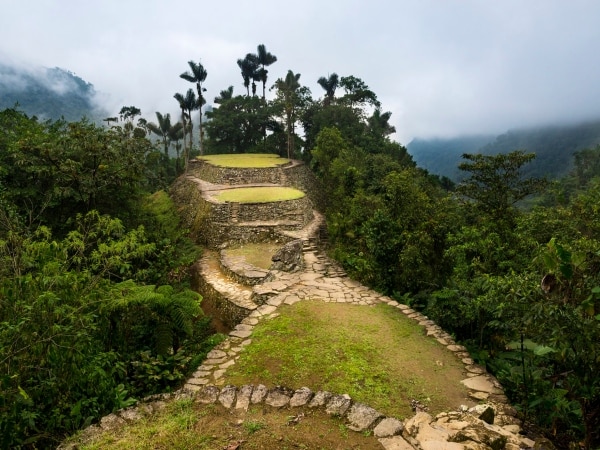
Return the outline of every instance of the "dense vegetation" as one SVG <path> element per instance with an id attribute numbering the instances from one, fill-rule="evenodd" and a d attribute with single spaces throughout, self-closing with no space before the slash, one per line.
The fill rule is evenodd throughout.
<path id="1" fill-rule="evenodd" d="M 27 446 L 42 448 L 54 446 L 65 435 L 112 411 L 131 404 L 145 395 L 173 388 L 194 368 L 211 345 L 211 327 L 199 308 L 199 295 L 185 287 L 186 273 L 197 252 L 182 230 L 170 198 L 159 188 L 169 183 L 168 173 L 173 173 L 173 163 L 163 158 L 141 130 L 125 125 L 105 129 L 87 122 L 40 122 L 9 108 L 0 114 L 0 448 Z"/>
<path id="2" fill-rule="evenodd" d="M 0 114 L 0 379 L 0 434 L 3 446 L 46 446 L 107 412 L 129 404 L 133 398 L 175 386 L 205 350 L 208 327 L 198 308 L 198 295 L 185 289 L 186 269 L 195 256 L 162 189 L 186 169 L 193 154 L 267 152 L 304 160 L 315 172 L 328 196 L 325 208 L 332 253 L 353 277 L 421 310 L 470 347 L 472 354 L 499 378 L 525 419 L 535 422 L 562 447 L 577 441 L 589 449 L 600 445 L 600 347 L 600 146 L 576 150 L 569 175 L 549 183 L 527 171 L 535 156 L 508 143 L 500 154 L 465 152 L 458 167 L 464 180 L 457 186 L 418 167 L 404 147 L 389 138 L 394 131 L 374 92 L 358 77 L 331 74 L 318 80 L 324 95 L 316 100 L 292 70 L 273 82 L 274 98 L 266 99 L 268 68 L 278 60 L 262 46 L 237 61 L 246 94 L 234 95 L 232 86 L 221 91 L 204 118 L 206 68 L 191 60 L 182 76 L 196 88 L 173 95 L 181 110 L 181 120 L 173 124 L 170 115 L 156 112 L 156 122 L 147 122 L 135 106 L 123 107 L 118 116 L 105 118 L 106 129 L 87 122 L 40 122 L 10 108 Z M 195 138 L 192 112 L 199 111 Z"/>
<path id="3" fill-rule="evenodd" d="M 327 216 L 334 255 L 343 263 L 351 275 L 421 310 L 468 346 L 474 357 L 496 375 L 525 419 L 537 423 L 558 444 L 565 447 L 571 442 L 578 442 L 586 448 L 598 448 L 600 426 L 600 317 L 600 147 L 575 152 L 574 168 L 567 177 L 548 184 L 542 179 L 523 176 L 523 171 L 536 155 L 520 151 L 494 155 L 464 154 L 459 169 L 465 173 L 465 180 L 452 192 L 443 191 L 439 182 L 413 166 L 409 161 L 392 160 L 372 152 L 355 159 L 351 139 L 336 129 L 323 129 L 311 154 L 332 194 Z M 537 193 L 537 202 L 528 202 L 528 211 L 517 205 Z"/>

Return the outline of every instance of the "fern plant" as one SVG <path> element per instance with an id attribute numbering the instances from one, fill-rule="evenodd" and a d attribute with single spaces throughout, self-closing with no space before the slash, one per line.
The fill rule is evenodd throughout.
<path id="1" fill-rule="evenodd" d="M 172 353 L 177 353 L 181 340 L 191 336 L 193 332 L 193 322 L 199 318 L 202 313 L 200 307 L 201 296 L 190 290 L 176 292 L 172 286 L 166 285 L 157 287 L 148 285 L 137 285 L 132 279 L 124 282 L 116 284 L 111 291 L 112 297 L 111 302 L 107 305 L 107 312 L 113 333 L 113 346 L 125 351 L 135 348 L 145 348 L 152 351 L 157 355 L 166 356 Z M 150 341 L 154 345 L 147 345 Z"/>

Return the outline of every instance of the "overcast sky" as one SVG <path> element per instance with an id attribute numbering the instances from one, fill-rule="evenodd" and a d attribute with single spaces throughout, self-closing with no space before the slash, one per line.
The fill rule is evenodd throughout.
<path id="1" fill-rule="evenodd" d="M 363 79 L 378 96 L 385 111 L 391 111 L 397 140 L 405 145 L 414 137 L 449 137 L 461 134 L 499 133 L 511 128 L 600 117 L 600 0 L 300 0 L 295 2 L 283 0 L 99 0 L 0 0 L 0 61 L 16 64 L 66 68 L 94 85 L 114 115 L 124 105 L 136 105 L 151 120 L 155 111 L 177 113 L 179 109 L 172 95 L 194 86 L 179 78 L 190 60 L 201 61 L 208 73 L 206 83 L 208 103 L 222 90 L 233 84 L 235 93 L 245 93 L 236 60 L 263 43 L 279 60 L 269 68 L 269 86 L 289 69 L 301 74 L 301 83 L 309 87 L 316 99 L 324 93 L 315 80 L 334 72 L 341 76 L 352 75 Z"/>

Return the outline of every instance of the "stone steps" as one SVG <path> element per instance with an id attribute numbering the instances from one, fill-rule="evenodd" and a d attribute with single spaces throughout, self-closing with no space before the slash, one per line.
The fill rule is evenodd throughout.
<path id="1" fill-rule="evenodd" d="M 252 301 L 252 288 L 239 283 L 226 276 L 221 269 L 220 263 L 217 254 L 207 251 L 200 260 L 198 264 L 199 274 L 198 280 L 200 290 L 203 294 L 202 307 L 209 316 L 212 311 L 219 312 L 219 320 L 229 328 L 233 328 L 251 313 L 257 309 L 259 305 Z"/>

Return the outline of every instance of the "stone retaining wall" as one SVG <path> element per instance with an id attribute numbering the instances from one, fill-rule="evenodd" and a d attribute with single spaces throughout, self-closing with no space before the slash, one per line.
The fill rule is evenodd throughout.
<path id="1" fill-rule="evenodd" d="M 295 161 L 295 164 L 281 168 L 280 170 L 284 175 L 285 185 L 293 187 L 306 193 L 313 203 L 317 210 L 323 211 L 326 203 L 326 193 L 321 183 L 314 174 L 303 162 Z"/>
<path id="2" fill-rule="evenodd" d="M 214 184 L 238 185 L 267 183 L 293 187 L 306 193 L 319 210 L 323 210 L 326 194 L 321 183 L 310 169 L 301 161 L 295 160 L 285 165 L 275 168 L 225 168 L 214 166 L 203 161 L 197 160 L 190 163 L 188 174 L 204 180 Z"/>
<path id="3" fill-rule="evenodd" d="M 259 203 L 238 203 L 236 207 L 236 216 L 237 222 L 257 222 L 280 221 L 293 221 L 297 223 L 295 229 L 302 229 L 305 225 L 309 223 L 313 216 L 312 210 L 313 208 L 312 203 L 307 196 L 298 199 L 275 202 Z M 232 203 L 227 204 L 230 213 L 229 222 L 232 218 L 231 210 L 235 205 Z"/>
<path id="4" fill-rule="evenodd" d="M 254 310 L 252 307 L 244 307 L 242 302 L 232 302 L 229 295 L 219 292 L 202 274 L 202 270 L 198 267 L 194 267 L 192 271 L 192 289 L 197 292 L 202 292 L 202 307 L 205 314 L 210 315 L 210 311 L 218 311 L 218 315 L 214 314 L 213 318 L 218 318 L 222 328 L 232 329 L 238 324 Z"/>
<path id="5" fill-rule="evenodd" d="M 263 183 L 278 184 L 282 184 L 282 172 L 276 168 L 271 167 L 265 168 L 242 168 L 220 167 L 215 166 L 205 161 L 199 160 L 191 164 L 189 172 L 192 175 L 214 184 L 233 185 L 258 184 Z M 291 163 L 286 163 L 286 165 L 291 165 Z"/>
<path id="6" fill-rule="evenodd" d="M 276 240 L 284 244 L 291 239 L 281 235 L 281 231 L 288 231 L 299 230 L 306 226 L 313 218 L 313 205 L 309 197 L 279 202 L 257 203 L 225 203 L 213 202 L 202 196 L 199 185 L 190 178 L 180 177 L 174 184 L 170 192 L 177 206 L 184 226 L 190 230 L 191 237 L 194 241 L 211 249 L 215 249 L 225 242 L 238 243 L 262 242 Z"/>
<path id="7" fill-rule="evenodd" d="M 269 271 L 254 266 L 246 262 L 244 258 L 232 256 L 228 253 L 228 250 L 222 250 L 220 253 L 220 266 L 222 271 L 230 278 L 243 285 L 253 286 L 264 282 L 269 273 Z"/>

